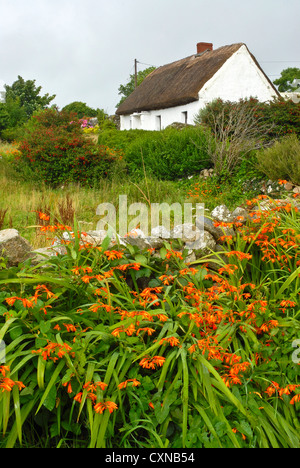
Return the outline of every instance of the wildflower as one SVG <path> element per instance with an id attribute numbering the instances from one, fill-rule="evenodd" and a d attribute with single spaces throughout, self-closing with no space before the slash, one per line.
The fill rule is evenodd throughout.
<path id="1" fill-rule="evenodd" d="M 76 332 L 77 330 L 76 326 L 72 324 L 68 324 L 64 323 L 63 324 L 69 333 L 70 332 Z"/>
<path id="2" fill-rule="evenodd" d="M 136 335 L 139 335 L 140 331 L 142 331 L 147 332 L 148 336 L 150 336 L 154 333 L 155 333 L 156 330 L 152 328 L 148 327 L 143 327 L 145 328 L 139 328 L 136 333 Z"/>
<path id="3" fill-rule="evenodd" d="M 293 405 L 294 405 L 295 402 L 300 402 L 300 394 L 297 394 L 291 399 L 290 404 Z"/>
<path id="4" fill-rule="evenodd" d="M 159 277 L 160 281 L 165 285 L 170 285 L 170 282 L 174 281 L 174 276 L 170 275 L 163 275 Z"/>
<path id="5" fill-rule="evenodd" d="M 129 379 L 125 381 L 120 383 L 118 386 L 119 389 L 124 389 L 126 388 L 128 383 L 132 383 L 133 388 L 134 387 L 138 387 L 137 386 L 141 385 L 141 384 L 138 380 L 134 378 L 135 379 Z"/>
<path id="6" fill-rule="evenodd" d="M 237 266 L 232 264 L 227 264 L 229 265 L 226 265 L 218 270 L 219 274 L 223 274 L 225 272 L 229 274 L 230 275 L 234 273 L 234 271 L 238 269 L 238 267 Z"/>
<path id="7" fill-rule="evenodd" d="M 73 393 L 72 386 L 71 387 L 71 382 L 66 382 L 62 384 L 65 388 L 66 386 L 68 387 L 67 392 L 67 393 L 71 394 L 69 393 Z"/>
<path id="8" fill-rule="evenodd" d="M 94 405 L 94 409 L 96 413 L 101 414 L 102 414 L 107 408 L 110 413 L 110 414 L 114 411 L 118 409 L 118 407 L 114 402 L 108 401 L 106 402 L 101 402 Z"/>
<path id="9" fill-rule="evenodd" d="M 74 397 L 74 400 L 79 403 L 81 403 L 82 399 L 82 394 L 84 393 L 80 392 Z"/>
<path id="10" fill-rule="evenodd" d="M 226 252 L 225 255 L 227 255 L 229 257 L 234 255 L 235 257 L 236 255 L 239 260 L 247 259 L 248 260 L 252 258 L 252 256 L 251 254 L 247 254 L 243 252 L 237 251 L 229 251 L 231 252 Z"/>
<path id="11" fill-rule="evenodd" d="M 25 386 L 22 382 L 18 381 L 14 381 L 8 377 L 2 376 L 4 377 L 0 377 L 0 390 L 1 388 L 3 393 L 5 390 L 9 392 L 12 391 L 13 387 L 16 386 L 18 387 L 19 391 L 24 388 L 25 388 Z M 4 372 L 9 371 L 9 368 L 6 366 L 2 366 L 1 365 L 0 370 L 3 376 L 3 373 Z M 2 372 L 1 370 L 2 367 Z"/>
<path id="12" fill-rule="evenodd" d="M 50 220 L 50 216 L 46 214 L 39 211 L 35 211 L 38 213 L 39 219 L 46 221 L 49 221 Z"/>
<path id="13" fill-rule="evenodd" d="M 109 260 L 121 259 L 123 257 L 123 253 L 120 252 L 115 250 L 111 250 L 111 251 L 108 250 L 104 252 L 108 259 Z"/>
<path id="14" fill-rule="evenodd" d="M 179 346 L 180 342 L 180 340 L 178 338 L 174 337 L 166 337 L 168 338 L 164 338 L 160 340 L 160 344 L 165 344 L 163 343 L 168 342 L 172 347 L 177 346 Z"/>
<path id="15" fill-rule="evenodd" d="M 161 367 L 162 367 L 165 361 L 165 357 L 159 356 L 155 356 L 152 358 L 144 358 L 140 361 L 139 365 L 144 368 L 148 369 L 152 369 L 155 370 L 156 368 L 156 366 Z"/>

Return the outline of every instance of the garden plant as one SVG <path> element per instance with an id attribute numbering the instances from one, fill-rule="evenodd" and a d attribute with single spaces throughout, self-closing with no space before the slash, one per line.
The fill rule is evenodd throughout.
<path id="1" fill-rule="evenodd" d="M 235 222 L 236 237 L 225 237 L 224 251 L 215 260 L 208 256 L 190 264 L 185 263 L 186 252 L 171 244 L 166 244 L 155 257 L 151 250 L 141 252 L 135 247 L 110 246 L 110 238 L 106 238 L 101 246 L 96 247 L 84 242 L 84 235 L 76 226 L 41 224 L 43 232 L 70 233 L 70 240 L 65 242 L 66 254 L 33 266 L 29 262 L 14 268 L 2 268 L 0 275 L 0 338 L 5 342 L 6 359 L 1 368 L 0 420 L 3 442 L 7 448 L 20 445 L 139 448 L 144 447 L 174 448 L 187 447 L 298 447 L 300 398 L 299 361 L 295 347 L 300 338 L 299 319 L 300 264 L 299 249 L 299 214 L 293 203 L 279 205 L 271 199 L 269 210 L 253 209 L 265 200 L 261 197 L 248 201 L 250 217 L 248 223 Z M 45 213 L 39 212 L 40 221 L 47 219 Z"/>

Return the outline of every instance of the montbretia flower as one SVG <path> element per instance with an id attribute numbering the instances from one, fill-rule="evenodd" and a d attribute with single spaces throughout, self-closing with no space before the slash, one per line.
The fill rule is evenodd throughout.
<path id="1" fill-rule="evenodd" d="M 143 358 L 140 362 L 139 365 L 144 368 L 148 369 L 152 369 L 155 370 L 156 368 L 156 366 L 161 367 L 162 367 L 164 363 L 166 358 L 161 356 L 154 356 L 153 358 L 147 357 Z"/>
<path id="2" fill-rule="evenodd" d="M 100 402 L 94 405 L 94 409 L 96 413 L 101 414 L 107 409 L 108 409 L 109 413 L 111 413 L 116 410 L 118 409 L 118 407 L 115 402 L 110 401 L 106 401 L 108 402 Z"/>

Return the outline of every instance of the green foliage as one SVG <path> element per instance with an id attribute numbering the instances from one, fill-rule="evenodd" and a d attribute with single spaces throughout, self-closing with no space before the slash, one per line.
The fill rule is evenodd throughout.
<path id="1" fill-rule="evenodd" d="M 257 210 L 255 219 L 237 230 L 235 240 L 229 238 L 215 264 L 218 271 L 208 271 L 209 256 L 187 266 L 184 260 L 187 252 L 179 254 L 167 243 L 155 257 L 148 251 L 139 251 L 137 247 L 109 247 L 110 239 L 105 239 L 101 248 L 83 244 L 76 223 L 72 228 L 75 238 L 65 244 L 66 254 L 47 259 L 39 265 L 32 266 L 29 261 L 18 267 L 0 269 L 0 339 L 6 343 L 6 366 L 0 364 L 0 427 L 3 447 L 147 448 L 299 448 L 300 372 L 293 343 L 300 338 L 299 313 L 299 214 L 289 205 L 280 209 L 275 205 L 269 212 Z M 58 225 L 49 227 L 61 236 L 65 228 Z M 259 207 L 260 200 L 250 200 L 252 208 Z"/>
<path id="2" fill-rule="evenodd" d="M 59 112 L 54 109 L 47 109 L 35 115 L 28 121 L 26 134 L 19 147 L 21 154 L 17 161 L 17 166 L 21 172 L 25 170 L 32 173 L 32 177 L 53 186 L 64 183 L 79 182 L 84 185 L 96 185 L 100 179 L 108 175 L 112 168 L 116 159 L 115 155 L 109 154 L 105 148 L 96 146 L 84 136 L 79 121 L 75 119 L 73 114 L 64 111 Z"/>
<path id="3" fill-rule="evenodd" d="M 43 87 L 34 85 L 36 80 L 29 80 L 25 81 L 20 75 L 18 78 L 11 86 L 7 85 L 4 85 L 5 91 L 5 102 L 13 101 L 19 100 L 20 107 L 24 109 L 24 110 L 28 119 L 37 110 L 46 108 L 55 97 L 55 95 L 50 96 L 48 93 L 41 97 L 40 93 L 42 88 Z"/>
<path id="4" fill-rule="evenodd" d="M 121 100 L 119 102 L 116 107 L 119 107 L 126 98 L 134 91 L 135 87 L 135 75 L 131 74 L 128 82 L 124 85 L 120 85 L 118 94 L 122 96 Z M 150 73 L 156 69 L 156 68 L 152 66 L 150 67 L 149 67 L 144 70 L 139 71 L 137 74 L 137 86 L 139 86 L 142 82 Z"/>
<path id="5" fill-rule="evenodd" d="M 0 131 L 8 127 L 10 119 L 9 114 L 4 103 L 0 103 Z"/>
<path id="6" fill-rule="evenodd" d="M 278 90 L 281 92 L 286 92 L 295 91 L 298 87 L 293 86 L 292 82 L 296 79 L 300 79 L 300 69 L 298 68 L 291 68 L 291 67 L 282 71 L 281 74 L 280 78 L 276 79 L 273 83 L 277 86 L 278 86 Z"/>
<path id="7" fill-rule="evenodd" d="M 257 158 L 258 163 L 257 163 L 259 170 L 265 174 L 272 180 L 287 180 L 297 185 L 300 185 L 300 142 L 296 135 L 291 135 L 285 137 L 278 141 L 271 147 L 264 150 L 258 153 Z"/>
<path id="8" fill-rule="evenodd" d="M 133 130 L 125 131 L 109 131 L 101 132 L 99 138 L 99 143 L 115 147 L 124 151 L 129 174 L 140 177 L 144 175 L 144 167 L 148 175 L 153 176 L 161 180 L 173 180 L 198 173 L 203 169 L 209 167 L 211 163 L 207 153 L 207 133 L 205 130 L 193 127 L 189 127 L 179 130 L 170 127 L 160 132 L 154 131 Z"/>
<path id="9" fill-rule="evenodd" d="M 243 106 L 251 112 L 255 111 L 255 116 L 257 123 L 257 133 L 259 134 L 266 125 L 270 128 L 265 133 L 264 138 L 266 142 L 279 138 L 288 134 L 294 133 L 300 137 L 300 103 L 297 104 L 290 100 L 276 99 L 268 103 L 263 103 L 254 98 L 239 100 L 239 103 L 218 99 L 207 105 L 205 109 L 201 110 L 199 114 L 195 119 L 195 123 L 208 126 L 211 130 L 219 132 L 221 129 L 215 126 L 217 116 L 222 115 L 224 116 L 223 122 L 226 129 L 232 110 L 240 106 Z"/>
<path id="10" fill-rule="evenodd" d="M 84 117 L 96 117 L 97 115 L 97 110 L 94 109 L 88 106 L 87 105 L 87 104 L 80 101 L 75 101 L 63 107 L 62 111 L 75 113 L 79 119 L 83 118 Z"/>

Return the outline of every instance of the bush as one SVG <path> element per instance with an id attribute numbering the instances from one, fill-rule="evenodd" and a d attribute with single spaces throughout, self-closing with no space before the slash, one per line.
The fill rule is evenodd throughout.
<path id="1" fill-rule="evenodd" d="M 27 166 L 27 172 L 31 171 L 36 180 L 44 181 L 52 186 L 56 186 L 62 183 L 77 182 L 86 185 L 95 185 L 100 178 L 108 176 L 119 156 L 103 147 L 98 147 L 88 139 L 84 135 L 79 122 L 74 115 L 64 111 L 60 112 L 52 109 L 48 109 L 32 117 L 28 124 L 25 137 L 21 142 L 19 147 L 21 155 L 17 162 L 18 167 Z"/>
<path id="2" fill-rule="evenodd" d="M 225 129 L 233 109 L 243 106 L 250 113 L 254 113 L 256 120 L 257 133 L 261 133 L 261 127 L 269 127 L 264 136 L 266 141 L 273 140 L 284 136 L 293 133 L 300 137 L 300 103 L 297 104 L 290 100 L 276 99 L 268 103 L 263 103 L 254 98 L 240 100 L 238 103 L 229 101 L 225 101 L 218 99 L 207 105 L 205 109 L 201 110 L 195 120 L 195 124 L 203 124 L 207 126 L 213 131 L 219 132 L 221 130 L 218 126 L 216 129 L 216 122 L 217 116 L 223 114 L 223 118 L 222 122 Z"/>
<path id="3" fill-rule="evenodd" d="M 279 141 L 275 142 L 273 146 L 258 153 L 257 160 L 258 168 L 268 176 L 272 180 L 287 179 L 297 185 L 300 185 L 300 142 L 295 134 L 283 138 Z"/>
<path id="4" fill-rule="evenodd" d="M 181 130 L 169 128 L 160 132 L 156 131 L 146 131 L 138 130 L 107 132 L 100 134 L 99 140 L 102 144 L 106 141 L 108 145 L 120 148 L 124 151 L 129 174 L 135 176 L 139 177 L 144 175 L 144 166 L 147 173 L 148 174 L 162 180 L 173 180 L 198 173 L 203 169 L 211 166 L 210 160 L 207 153 L 207 131 L 193 127 L 188 127 Z"/>

